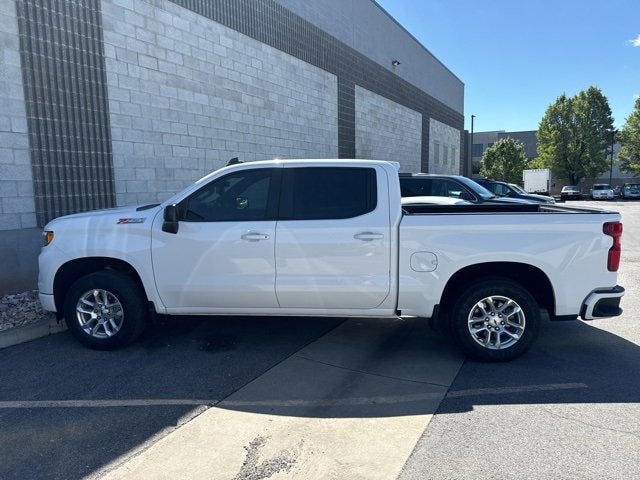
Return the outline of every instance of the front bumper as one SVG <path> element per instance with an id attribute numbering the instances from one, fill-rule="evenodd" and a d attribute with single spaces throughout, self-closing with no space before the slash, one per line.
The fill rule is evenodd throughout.
<path id="1" fill-rule="evenodd" d="M 624 288 L 620 286 L 595 290 L 588 295 L 582 305 L 580 316 L 585 320 L 591 320 L 597 318 L 618 316 L 622 314 L 622 310 L 620 307 L 620 301 L 625 292 Z"/>

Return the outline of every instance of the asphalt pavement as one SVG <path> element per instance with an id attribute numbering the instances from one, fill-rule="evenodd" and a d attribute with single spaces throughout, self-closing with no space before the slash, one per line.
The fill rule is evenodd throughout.
<path id="1" fill-rule="evenodd" d="M 624 225 L 622 261 L 618 280 L 627 290 L 622 302 L 624 313 L 621 317 L 585 322 L 546 323 L 534 348 L 529 353 L 513 362 L 490 365 L 466 361 L 450 390 L 413 451 L 400 476 L 401 480 L 418 479 L 636 479 L 640 477 L 640 334 L 638 313 L 640 305 L 640 202 L 567 202 L 568 205 L 596 206 L 621 212 Z M 466 390 L 465 396 L 455 393 Z"/>
<path id="2" fill-rule="evenodd" d="M 1 350 L 0 355 L 0 479 L 68 479 L 83 478 L 100 471 L 111 462 L 157 441 L 262 374 L 341 323 L 341 319 L 265 318 L 221 317 L 217 318 L 181 317 L 161 320 L 153 331 L 130 348 L 114 352 L 92 351 L 81 346 L 66 332 Z"/>
<path id="3" fill-rule="evenodd" d="M 465 361 L 443 335 L 431 331 L 419 320 L 396 320 L 296 318 L 183 317 L 162 319 L 151 333 L 127 349 L 115 352 L 95 352 L 82 347 L 66 332 L 0 350 L 0 479 L 146 478 L 281 479 L 285 478 L 518 479 L 636 479 L 640 470 L 640 339 L 636 312 L 640 306 L 640 202 L 568 202 L 622 211 L 625 228 L 619 281 L 627 290 L 622 317 L 586 322 L 546 323 L 533 350 L 511 363 L 491 364 Z"/>

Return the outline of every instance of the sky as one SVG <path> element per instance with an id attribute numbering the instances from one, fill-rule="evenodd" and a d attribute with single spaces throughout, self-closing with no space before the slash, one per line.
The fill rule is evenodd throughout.
<path id="1" fill-rule="evenodd" d="M 616 128 L 621 127 L 632 112 L 635 100 L 640 94 L 640 0 L 410 0 L 376 0 L 379 4 L 446 66 L 465 84 L 465 128 L 470 130 L 470 116 L 475 114 L 474 127 L 475 132 L 499 130 L 513 131 L 536 130 L 545 111 L 562 93 L 573 96 L 593 85 L 599 88 L 608 99 Z"/>

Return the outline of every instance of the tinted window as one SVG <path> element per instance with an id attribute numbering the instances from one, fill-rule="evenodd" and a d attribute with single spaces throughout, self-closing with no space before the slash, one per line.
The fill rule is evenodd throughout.
<path id="1" fill-rule="evenodd" d="M 458 183 L 447 179 L 434 179 L 432 183 L 432 196 L 438 196 L 453 197 L 460 198 L 463 191 L 465 191 L 464 187 Z"/>
<path id="2" fill-rule="evenodd" d="M 235 172 L 215 180 L 211 182 L 190 196 L 185 203 L 185 212 L 183 216 L 186 221 L 234 221 L 265 220 L 269 219 L 269 196 L 272 174 L 272 169 L 256 169 Z"/>
<path id="3" fill-rule="evenodd" d="M 465 177 L 460 176 L 456 179 L 462 183 L 474 193 L 478 195 L 484 199 L 490 199 L 495 196 L 488 190 L 474 181 L 470 179 Z"/>
<path id="4" fill-rule="evenodd" d="M 431 178 L 420 178 L 400 177 L 401 195 L 402 197 L 423 196 L 431 196 Z"/>
<path id="5" fill-rule="evenodd" d="M 503 196 L 509 195 L 510 191 L 508 187 L 502 184 L 494 184 L 496 188 L 492 191 L 498 195 Z"/>
<path id="6" fill-rule="evenodd" d="M 443 196 L 461 198 L 465 197 L 475 199 L 468 189 L 460 183 L 456 181 L 444 178 L 416 177 L 400 177 L 401 197 L 424 196 Z M 478 188 L 481 188 L 478 184 Z"/>
<path id="7" fill-rule="evenodd" d="M 305 220 L 342 219 L 356 217 L 372 211 L 376 208 L 377 200 L 377 186 L 375 169 L 370 168 L 328 167 L 312 167 L 308 168 L 287 168 L 284 172 L 280 212 L 280 218 L 286 220 Z"/>

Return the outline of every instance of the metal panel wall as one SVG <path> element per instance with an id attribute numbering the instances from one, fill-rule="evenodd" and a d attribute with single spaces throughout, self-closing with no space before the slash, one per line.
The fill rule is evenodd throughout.
<path id="1" fill-rule="evenodd" d="M 115 196 L 100 7 L 100 0 L 17 0 L 21 54 L 37 217 L 38 223 L 42 226 L 50 219 L 70 213 L 114 206 Z"/>

